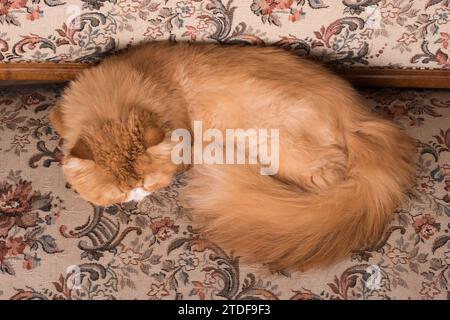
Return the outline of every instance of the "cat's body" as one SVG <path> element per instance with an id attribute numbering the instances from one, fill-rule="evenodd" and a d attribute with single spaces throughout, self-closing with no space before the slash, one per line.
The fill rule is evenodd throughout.
<path id="1" fill-rule="evenodd" d="M 357 249 L 366 248 L 379 240 L 413 174 L 411 160 L 414 147 L 412 141 L 396 126 L 373 115 L 354 91 L 346 82 L 317 65 L 278 49 L 215 45 L 163 44 L 148 44 L 107 60 L 82 74 L 66 91 L 60 104 L 52 114 L 52 122 L 67 142 L 68 153 L 64 170 L 68 179 L 83 197 L 97 204 L 105 205 L 130 199 L 129 191 L 137 187 L 152 191 L 168 185 L 173 176 L 187 167 L 171 162 L 170 153 L 174 143 L 170 141 L 170 133 L 179 127 L 192 131 L 192 121 L 201 120 L 204 128 L 228 129 L 271 128 L 279 129 L 280 156 L 279 171 L 275 176 L 262 176 L 257 165 L 196 165 L 188 172 L 189 182 L 183 193 L 193 210 L 194 219 L 210 239 L 250 261 L 266 263 L 273 269 L 293 268 L 300 269 L 331 263 Z"/>

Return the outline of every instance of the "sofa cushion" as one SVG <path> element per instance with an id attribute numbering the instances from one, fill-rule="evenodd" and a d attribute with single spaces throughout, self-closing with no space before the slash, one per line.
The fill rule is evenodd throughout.
<path id="1" fill-rule="evenodd" d="M 69 1 L 54 0 L 38 1 L 16 0 L 0 0 L 0 62 L 95 62 L 105 54 L 140 42 L 170 39 L 178 41 L 217 41 L 230 43 L 243 42 L 254 44 L 274 44 L 291 49 L 298 53 L 341 65 L 407 68 L 427 68 L 438 69 L 449 68 L 450 3 L 446 0 L 435 1 L 391 0 L 345 0 L 341 1 L 321 0 L 166 0 L 91 0 Z"/>
<path id="2" fill-rule="evenodd" d="M 179 195 L 182 186 L 190 181 L 180 178 L 169 187 L 147 197 L 142 201 L 102 208 L 94 207 L 84 200 L 66 184 L 60 164 L 62 156 L 61 140 L 49 124 L 48 113 L 63 91 L 61 86 L 0 89 L 1 164 L 0 169 L 0 299 L 224 299 L 410 299 L 449 299 L 450 261 L 450 151 L 450 91 L 374 90 L 362 91 L 369 107 L 399 123 L 418 142 L 417 177 L 405 202 L 399 206 L 394 221 L 374 251 L 359 252 L 329 268 L 301 273 L 269 275 L 265 266 L 247 264 L 192 230 L 189 208 L 182 207 Z M 79 270 L 83 274 L 80 290 L 69 290 L 74 283 L 68 272 Z"/>

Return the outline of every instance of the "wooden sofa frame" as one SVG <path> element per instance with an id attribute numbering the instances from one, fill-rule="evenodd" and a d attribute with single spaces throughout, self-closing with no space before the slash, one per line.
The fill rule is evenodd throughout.
<path id="1" fill-rule="evenodd" d="M 355 86 L 370 87 L 388 87 L 421 88 L 450 89 L 450 70 L 420 69 L 410 69 L 378 68 L 373 67 L 369 68 L 363 68 L 335 69 L 335 72 L 348 80 Z M 83 70 L 90 67 L 89 64 L 55 63 L 0 63 L 0 81 L 68 81 L 72 80 Z"/>

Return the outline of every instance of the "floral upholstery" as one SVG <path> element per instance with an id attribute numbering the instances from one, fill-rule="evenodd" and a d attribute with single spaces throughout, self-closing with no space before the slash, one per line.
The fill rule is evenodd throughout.
<path id="1" fill-rule="evenodd" d="M 48 113 L 62 92 L 62 86 L 2 88 L 0 91 L 0 254 L 0 299 L 240 299 L 244 298 L 287 299 L 449 299 L 450 261 L 450 91 L 363 90 L 368 106 L 400 123 L 417 142 L 418 149 L 416 181 L 404 203 L 398 207 L 396 218 L 374 251 L 355 252 L 351 257 L 329 268 L 301 273 L 270 274 L 262 265 L 245 265 L 235 256 L 195 232 L 190 225 L 190 211 L 179 203 L 179 188 L 189 182 L 181 177 L 166 189 L 146 197 L 143 201 L 103 208 L 92 206 L 80 198 L 65 182 L 60 165 L 62 154 L 61 139 L 49 124 Z M 288 18 L 280 14 L 280 23 L 289 23 Z"/>
<path id="2" fill-rule="evenodd" d="M 0 0 L 0 62 L 46 61 L 61 62 L 89 62 L 98 60 L 103 54 L 133 45 L 139 42 L 171 39 L 177 41 L 215 41 L 231 43 L 237 42 L 274 44 L 291 49 L 299 54 L 312 56 L 324 61 L 345 65 L 406 68 L 423 68 L 440 69 L 449 68 L 450 0 L 345 0 L 339 1 L 321 0 L 120 0 Z"/>

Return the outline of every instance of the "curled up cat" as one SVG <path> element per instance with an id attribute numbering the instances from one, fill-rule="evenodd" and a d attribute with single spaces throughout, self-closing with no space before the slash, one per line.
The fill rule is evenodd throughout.
<path id="1" fill-rule="evenodd" d="M 415 143 L 396 125 L 373 114 L 349 84 L 319 65 L 280 49 L 269 47 L 226 46 L 215 44 L 194 44 L 148 43 L 106 59 L 97 66 L 85 71 L 67 87 L 60 102 L 51 112 L 51 122 L 65 140 L 67 152 L 63 161 L 64 174 L 75 190 L 85 199 L 95 204 L 105 206 L 115 203 L 141 199 L 148 193 L 167 187 L 178 173 L 186 171 L 188 182 L 181 195 L 193 211 L 193 222 L 212 241 L 242 257 L 244 261 L 266 264 L 272 270 L 301 270 L 329 265 L 357 250 L 369 248 L 377 243 L 390 222 L 414 175 L 413 157 L 415 150 Z M 224 133 L 229 129 L 253 129 L 268 128 L 278 130 L 278 166 L 275 174 L 262 174 L 260 158 L 255 163 L 233 164 L 181 163 L 174 161 L 172 152 L 177 143 L 173 138 L 174 131 L 181 129 L 195 136 L 194 121 L 200 121 L 204 130 L 211 129 Z M 271 146 L 268 153 L 276 151 Z"/>

